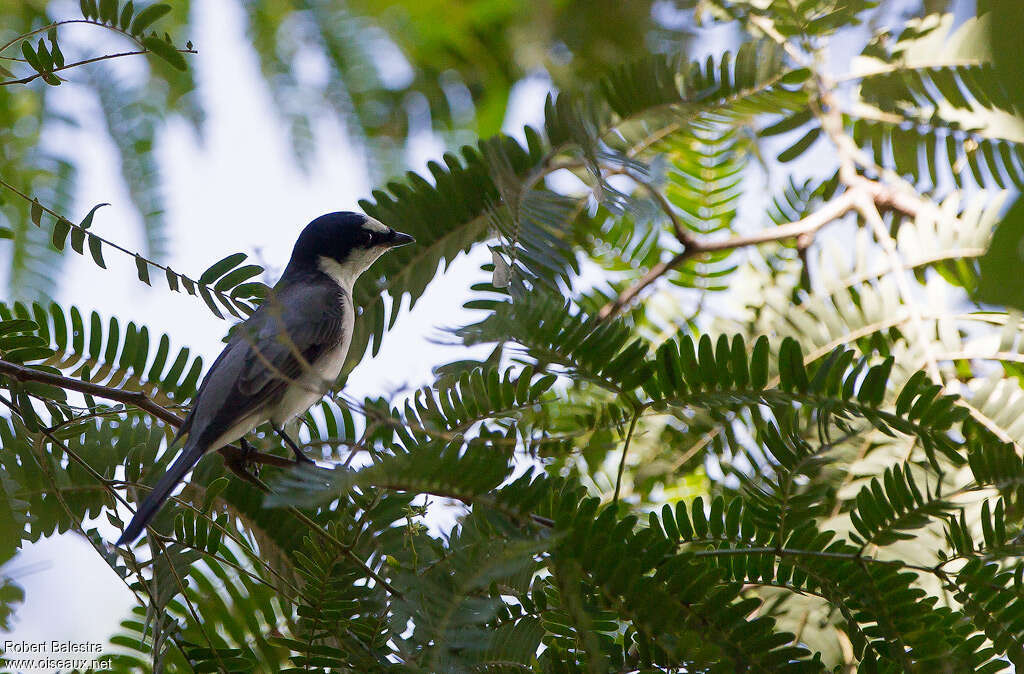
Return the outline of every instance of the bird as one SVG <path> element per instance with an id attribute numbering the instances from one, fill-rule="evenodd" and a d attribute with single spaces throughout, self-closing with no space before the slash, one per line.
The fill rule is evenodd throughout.
<path id="1" fill-rule="evenodd" d="M 172 492 L 204 454 L 239 440 L 248 448 L 244 436 L 267 420 L 294 453 L 296 462 L 311 462 L 282 428 L 322 398 L 337 379 L 347 356 L 355 322 L 352 288 L 358 277 L 388 250 L 414 242 L 414 238 L 361 213 L 344 211 L 325 214 L 311 221 L 299 234 L 284 272 L 260 307 L 234 330 L 230 339 L 203 379 L 193 405 L 168 447 L 174 447 L 184 437 L 181 453 L 148 494 L 115 545 L 119 546 L 136 540 Z"/>

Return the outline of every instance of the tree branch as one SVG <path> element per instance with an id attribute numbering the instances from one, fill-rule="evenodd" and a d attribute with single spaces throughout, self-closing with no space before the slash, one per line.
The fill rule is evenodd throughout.
<path id="1" fill-rule="evenodd" d="M 151 400 L 141 392 L 132 392 L 65 377 L 0 360 L 0 373 L 18 381 L 32 381 L 51 385 L 135 406 L 179 428 L 184 421 L 174 413 Z M 230 445 L 216 450 L 225 458 L 225 463 L 234 473 L 266 492 L 271 491 L 261 480 L 245 472 L 243 468 L 245 461 L 290 468 L 295 465 L 293 461 L 272 455 L 258 452 L 248 452 Z M 357 556 L 352 550 L 297 508 L 292 507 L 288 510 L 298 519 L 339 547 L 342 553 L 360 565 L 368 575 L 394 595 L 402 596 L 397 590 Z"/>
<path id="2" fill-rule="evenodd" d="M 657 201 L 661 209 L 669 219 L 673 227 L 673 230 L 678 241 L 686 248 L 692 247 L 695 241 L 692 235 L 684 226 L 675 212 L 667 198 L 651 184 L 629 173 L 625 173 L 629 178 L 646 189 L 651 196 Z"/>
<path id="3" fill-rule="evenodd" d="M 602 320 L 616 315 L 648 286 L 689 258 L 704 253 L 734 249 L 795 238 L 800 248 L 806 248 L 818 230 L 855 209 L 866 218 L 891 258 L 894 245 L 887 232 L 879 231 L 871 215 L 881 209 L 897 211 L 908 217 L 917 218 L 924 214 L 941 221 L 947 218 L 935 205 L 920 197 L 912 186 L 893 172 L 874 165 L 842 129 L 842 113 L 831 94 L 823 93 L 820 106 L 812 101 L 812 106 L 825 131 L 837 148 L 840 180 L 848 189 L 815 212 L 800 220 L 750 234 L 709 241 L 687 237 L 683 239 L 684 249 L 668 261 L 655 264 L 643 277 L 620 293 L 617 299 L 604 306 L 598 315 Z M 886 179 L 886 183 L 866 178 L 857 171 L 857 165 L 876 170 Z M 666 205 L 664 198 L 649 185 L 644 185 L 662 205 Z M 929 373 L 934 381 L 940 381 L 937 370 L 929 362 Z M 671 218 L 671 209 L 665 209 Z M 883 232 L 889 240 L 880 237 Z"/>
<path id="4" fill-rule="evenodd" d="M 875 237 L 889 258 L 894 271 L 894 277 L 898 291 L 906 305 L 918 339 L 924 351 L 928 374 L 933 383 L 944 385 L 932 347 L 933 335 L 927 335 L 922 315 L 903 271 L 904 266 L 898 250 L 879 212 L 875 201 L 863 196 L 859 200 L 857 207 L 858 211 L 871 227 Z"/>
<path id="5" fill-rule="evenodd" d="M 598 314 L 599 319 L 605 319 L 616 315 L 622 308 L 628 304 L 644 289 L 656 281 L 666 272 L 676 267 L 691 256 L 690 249 L 685 249 L 667 262 L 660 262 L 652 266 L 650 270 L 638 281 L 633 285 L 622 291 L 616 300 L 605 305 Z"/>
<path id="6" fill-rule="evenodd" d="M 809 64 L 807 57 L 792 45 L 774 26 L 774 22 L 767 17 L 751 12 L 746 17 L 749 23 L 753 25 L 782 47 L 793 60 L 800 65 L 805 67 Z"/>
<path id="7" fill-rule="evenodd" d="M 123 390 L 67 377 L 0 360 L 0 373 L 20 382 L 29 381 L 42 383 L 134 406 L 177 428 L 185 421 L 176 414 L 147 397 L 144 393 Z M 229 445 L 217 450 L 225 458 L 225 462 L 231 470 L 244 479 L 249 480 L 251 476 L 239 470 L 245 461 L 281 467 L 289 467 L 294 464 L 291 460 L 269 454 L 258 452 L 247 453 L 238 447 Z"/>
<path id="8" fill-rule="evenodd" d="M 597 315 L 603 319 L 613 316 L 641 293 L 645 288 L 653 283 L 668 271 L 675 268 L 687 259 L 703 253 L 734 249 L 795 238 L 800 239 L 812 235 L 826 225 L 840 218 L 854 208 L 859 194 L 868 188 L 859 186 L 848 190 L 827 203 L 815 212 L 800 220 L 775 227 L 767 228 L 754 233 L 715 240 L 690 239 L 692 243 L 667 262 L 662 262 L 655 265 L 636 283 L 623 291 L 616 300 L 608 304 Z"/>
<path id="9" fill-rule="evenodd" d="M 903 271 L 904 267 L 899 251 L 879 212 L 879 207 L 895 209 L 910 217 L 917 218 L 922 212 L 921 199 L 914 188 L 900 178 L 893 187 L 868 179 L 858 173 L 857 166 L 862 163 L 863 153 L 844 129 L 841 109 L 831 93 L 827 92 L 821 96 L 821 106 L 812 102 L 812 108 L 822 123 L 822 127 L 837 149 L 840 165 L 839 176 L 842 183 L 848 186 L 850 192 L 856 191 L 855 208 L 871 228 L 875 238 L 889 259 L 898 291 L 909 312 L 912 323 L 923 348 L 929 376 L 934 383 L 942 385 L 943 381 L 932 348 L 931 341 L 925 333 L 924 321 Z"/>

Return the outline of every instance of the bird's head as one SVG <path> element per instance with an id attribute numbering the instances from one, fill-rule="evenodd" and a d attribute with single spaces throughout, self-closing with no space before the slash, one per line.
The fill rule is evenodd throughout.
<path id="1" fill-rule="evenodd" d="M 305 227 L 297 239 L 285 274 L 300 274 L 320 270 L 349 290 L 359 275 L 369 267 L 379 256 L 393 248 L 414 242 L 413 237 L 396 231 L 373 218 L 359 213 L 345 211 L 330 213 L 316 218 Z"/>

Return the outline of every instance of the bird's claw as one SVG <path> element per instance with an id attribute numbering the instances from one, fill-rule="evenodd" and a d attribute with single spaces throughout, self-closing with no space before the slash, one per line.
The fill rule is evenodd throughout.
<path id="1" fill-rule="evenodd" d="M 316 465 L 315 461 L 309 458 L 306 454 L 300 450 L 293 453 L 295 454 L 294 461 L 295 465 L 306 465 L 315 467 Z"/>
<path id="2" fill-rule="evenodd" d="M 275 431 L 288 446 L 292 451 L 295 457 L 294 462 L 297 465 L 310 465 L 315 467 L 316 463 L 306 455 L 283 429 L 281 426 L 274 424 L 273 427 Z"/>
<path id="3" fill-rule="evenodd" d="M 243 469 L 248 471 L 255 477 L 259 478 L 259 463 L 254 461 L 253 458 L 256 454 L 256 450 L 244 437 L 240 441 L 240 445 L 243 451 L 242 462 Z"/>

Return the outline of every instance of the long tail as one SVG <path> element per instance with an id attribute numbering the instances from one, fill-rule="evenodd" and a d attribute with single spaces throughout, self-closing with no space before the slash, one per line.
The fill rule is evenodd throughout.
<path id="1" fill-rule="evenodd" d="M 147 525 L 157 513 L 172 491 L 204 454 L 205 447 L 198 443 L 193 444 L 191 437 L 186 444 L 181 454 L 160 479 L 139 507 L 131 521 L 116 543 L 117 546 L 134 541 L 140 535 Z"/>

